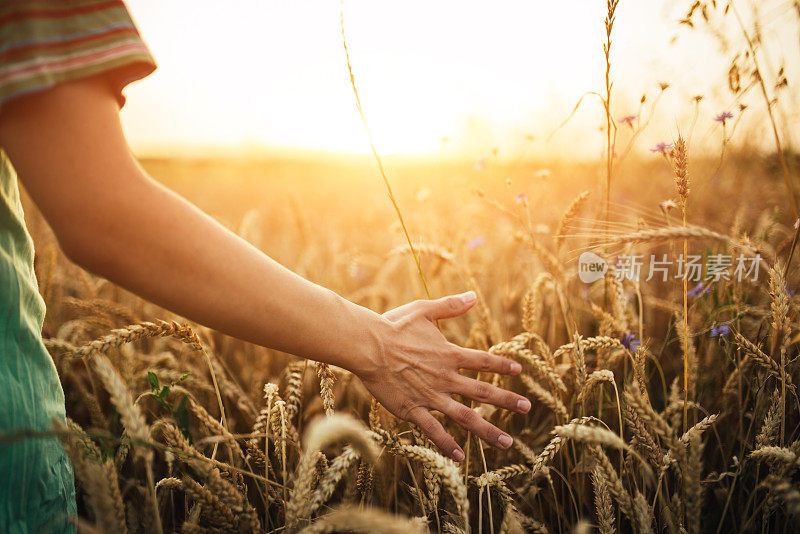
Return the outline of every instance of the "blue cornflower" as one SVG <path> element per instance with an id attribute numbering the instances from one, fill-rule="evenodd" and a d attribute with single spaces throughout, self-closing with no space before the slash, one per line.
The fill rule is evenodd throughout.
<path id="1" fill-rule="evenodd" d="M 717 115 L 714 119 L 716 122 L 720 122 L 724 127 L 725 125 L 727 120 L 734 118 L 732 113 L 728 111 L 724 111 Z"/>
<path id="2" fill-rule="evenodd" d="M 687 296 L 692 298 L 697 297 L 708 292 L 711 289 L 705 287 L 703 282 L 699 283 L 687 291 Z"/>
<path id="3" fill-rule="evenodd" d="M 712 326 L 709 337 L 719 337 L 727 335 L 730 331 L 730 327 L 726 323 L 718 326 Z"/>
<path id="4" fill-rule="evenodd" d="M 635 351 L 641 344 L 641 341 L 636 339 L 636 335 L 629 333 L 624 333 L 621 340 L 622 343 L 625 348 L 631 351 Z"/>

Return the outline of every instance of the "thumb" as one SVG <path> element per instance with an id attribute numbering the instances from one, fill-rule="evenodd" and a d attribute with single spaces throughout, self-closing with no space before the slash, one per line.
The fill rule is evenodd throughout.
<path id="1" fill-rule="evenodd" d="M 455 317 L 460 315 L 472 308 L 477 299 L 475 291 L 469 291 L 458 295 L 453 295 L 434 300 L 428 301 L 425 312 L 426 317 L 430 320 L 433 321 Z"/>

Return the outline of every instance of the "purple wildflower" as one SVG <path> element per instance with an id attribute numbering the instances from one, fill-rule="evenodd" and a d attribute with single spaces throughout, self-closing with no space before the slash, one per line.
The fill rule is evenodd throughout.
<path id="1" fill-rule="evenodd" d="M 665 154 L 672 150 L 674 145 L 670 143 L 661 142 L 649 149 L 651 150 L 649 151 L 658 153 Z"/>
<path id="2" fill-rule="evenodd" d="M 514 197 L 515 202 L 519 204 L 523 204 L 527 203 L 527 194 L 523 192 L 518 194 Z"/>
<path id="3" fill-rule="evenodd" d="M 723 126 L 725 126 L 727 120 L 734 118 L 732 113 L 728 111 L 724 111 L 715 116 L 714 121 L 722 123 Z"/>
<path id="4" fill-rule="evenodd" d="M 621 124 L 626 124 L 632 127 L 633 127 L 633 121 L 635 121 L 638 117 L 638 115 L 634 114 L 623 117 L 617 121 Z"/>
<path id="5" fill-rule="evenodd" d="M 641 345 L 641 341 L 636 339 L 636 335 L 629 333 L 624 333 L 621 340 L 622 343 L 625 348 L 631 351 L 635 350 Z"/>
<path id="6" fill-rule="evenodd" d="M 788 295 L 791 296 L 795 295 L 796 291 L 789 288 L 788 285 L 789 284 L 784 284 L 786 290 Z"/>
<path id="7" fill-rule="evenodd" d="M 717 326 L 712 326 L 709 337 L 721 337 L 726 335 L 730 332 L 730 328 L 728 324 L 724 324 Z"/>
<path id="8" fill-rule="evenodd" d="M 482 172 L 486 166 L 487 162 L 485 157 L 480 159 L 475 163 L 474 167 L 477 172 Z"/>
<path id="9" fill-rule="evenodd" d="M 473 249 L 477 248 L 484 244 L 486 239 L 482 236 L 476 236 L 468 241 L 467 244 L 468 248 Z"/>
<path id="10" fill-rule="evenodd" d="M 710 288 L 706 288 L 703 282 L 701 282 L 696 285 L 687 291 L 687 296 L 693 298 L 697 297 L 706 293 L 710 290 Z"/>

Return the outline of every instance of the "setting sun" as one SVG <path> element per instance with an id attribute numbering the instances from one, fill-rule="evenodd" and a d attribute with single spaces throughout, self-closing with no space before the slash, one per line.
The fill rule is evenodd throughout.
<path id="1" fill-rule="evenodd" d="M 535 138 L 527 153 L 554 156 L 595 156 L 600 149 L 599 136 L 583 136 L 576 147 L 575 134 L 602 125 L 602 105 L 591 95 L 565 132 L 546 145 L 542 140 L 567 116 L 583 93 L 602 89 L 603 1 L 572 0 L 563 2 L 503 1 L 488 5 L 477 1 L 405 2 L 388 8 L 380 2 L 348 1 L 343 2 L 345 30 L 362 101 L 379 150 L 385 153 L 440 153 L 443 138 L 451 139 L 445 149 L 476 158 L 498 146 L 505 157 L 520 154 L 526 134 Z M 126 130 L 135 147 L 144 153 L 196 146 L 244 150 L 278 148 L 365 153 L 368 149 L 363 128 L 355 111 L 342 48 L 338 2 L 323 1 L 285 2 L 245 1 L 228 3 L 139 0 L 131 3 L 132 14 L 160 67 L 153 75 L 128 89 L 129 101 L 123 113 Z M 710 90 L 725 76 L 726 66 L 712 37 L 678 27 L 680 8 L 635 1 L 618 15 L 620 32 L 615 36 L 615 88 L 619 96 L 612 104 L 615 116 L 635 113 L 640 95 L 656 96 L 659 81 L 673 84 L 662 100 L 656 119 L 661 131 L 652 135 L 653 142 L 672 135 L 676 121 L 688 122 L 692 115 L 686 104 L 694 94 L 705 94 L 706 115 L 730 105 L 726 95 Z M 798 55 L 788 29 L 783 37 L 793 58 Z M 699 132 L 708 138 L 710 128 Z"/>

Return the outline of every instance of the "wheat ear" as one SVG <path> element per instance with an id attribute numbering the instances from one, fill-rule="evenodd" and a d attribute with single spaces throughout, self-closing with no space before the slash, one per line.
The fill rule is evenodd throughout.
<path id="1" fill-rule="evenodd" d="M 307 519 L 311 512 L 312 504 L 312 483 L 316 466 L 321 455 L 320 450 L 329 444 L 340 441 L 348 441 L 354 450 L 361 456 L 374 463 L 378 455 L 377 447 L 371 439 L 365 426 L 351 417 L 337 414 L 315 420 L 308 428 L 304 441 L 304 451 L 294 474 L 294 489 L 286 508 L 287 524 L 293 527 L 299 522 Z"/>
<path id="2" fill-rule="evenodd" d="M 596 472 L 605 482 L 610 492 L 617 502 L 621 510 L 631 522 L 635 522 L 635 513 L 633 507 L 633 501 L 625 488 L 607 456 L 599 445 L 589 445 L 588 450 L 594 458 L 596 462 Z"/>
<path id="3" fill-rule="evenodd" d="M 526 375 L 520 375 L 520 378 L 530 392 L 538 399 L 552 410 L 558 416 L 561 421 L 565 421 L 569 418 L 569 414 L 562 401 L 545 389 L 530 377 Z"/>
<path id="4" fill-rule="evenodd" d="M 88 502 L 98 526 L 104 532 L 119 532 L 123 534 L 127 533 L 127 528 L 117 474 L 113 461 L 109 460 L 101 461 L 99 452 L 80 427 L 69 419 L 66 427 L 59 421 L 55 422 L 56 429 L 63 431 L 70 430 L 62 439 L 63 446 L 72 463 L 76 476 L 83 486 L 88 498 Z M 88 452 L 92 457 L 87 456 Z"/>
<path id="5" fill-rule="evenodd" d="M 337 532 L 351 532 L 367 534 L 379 532 L 387 534 L 422 534 L 426 530 L 416 521 L 407 519 L 374 509 L 361 509 L 353 507 L 343 507 L 322 517 L 302 530 L 300 534 L 323 534 Z"/>
<path id="6" fill-rule="evenodd" d="M 565 231 L 578 214 L 589 198 L 591 194 L 591 191 L 587 190 L 581 193 L 573 200 L 565 211 L 560 220 L 555 235 L 556 246 L 559 250 L 562 246 L 566 237 Z"/>
<path id="7" fill-rule="evenodd" d="M 596 467 L 592 472 L 591 478 L 595 496 L 594 499 L 599 529 L 602 534 L 613 534 L 616 532 L 614 524 L 615 518 L 611 497 L 606 479 L 600 474 L 600 470 Z"/>
<path id="8" fill-rule="evenodd" d="M 335 400 L 333 391 L 333 387 L 336 377 L 328 364 L 320 362 L 316 362 L 315 364 L 318 377 L 320 381 L 320 393 L 322 400 L 324 410 L 327 416 L 332 416 L 334 413 Z"/>

